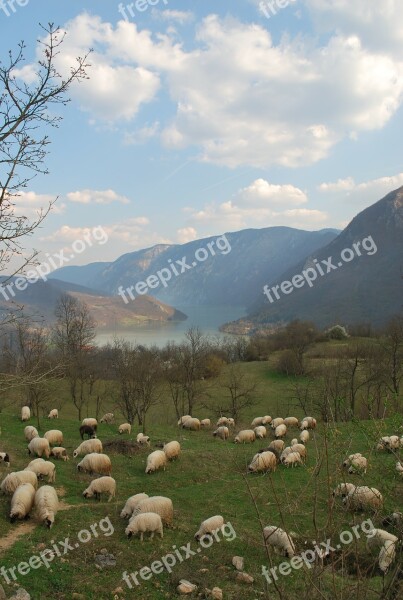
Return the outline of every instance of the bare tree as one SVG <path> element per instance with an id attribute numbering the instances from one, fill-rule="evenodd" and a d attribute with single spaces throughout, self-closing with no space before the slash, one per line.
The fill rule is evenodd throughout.
<path id="1" fill-rule="evenodd" d="M 391 319 L 387 324 L 382 338 L 380 342 L 385 354 L 385 383 L 393 394 L 399 395 L 401 381 L 403 380 L 403 315 L 399 315 Z"/>

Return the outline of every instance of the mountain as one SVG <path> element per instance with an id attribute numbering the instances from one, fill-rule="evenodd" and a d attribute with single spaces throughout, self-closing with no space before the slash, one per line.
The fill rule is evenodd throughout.
<path id="1" fill-rule="evenodd" d="M 375 325 L 382 325 L 392 316 L 402 311 L 403 303 L 403 186 L 357 215 L 340 235 L 324 247 L 310 254 L 277 277 L 266 280 L 271 298 L 265 298 L 262 288 L 249 317 L 224 328 L 228 331 L 251 331 L 294 319 L 312 320 L 322 328 L 335 323 L 346 324 L 369 322 Z M 313 278 L 316 270 L 317 276 L 310 287 L 306 279 L 302 287 L 291 289 L 292 279 L 307 269 L 313 269 L 307 272 L 307 278 Z M 278 300 L 271 288 L 284 282 L 291 282 L 290 286 L 284 283 L 285 294 L 277 287 Z M 324 275 L 319 274 L 318 263 L 323 269 Z M 301 281 L 295 279 L 296 284 L 301 286 Z"/>
<path id="2" fill-rule="evenodd" d="M 24 291 L 18 291 L 14 285 L 17 278 L 6 279 L 2 276 L 0 283 L 4 282 L 3 290 L 0 295 L 0 316 L 4 316 L 9 311 L 15 309 L 19 306 L 23 307 L 24 314 L 31 316 L 39 320 L 43 318 L 48 324 L 55 320 L 54 312 L 56 304 L 62 293 L 66 293 L 86 303 L 92 316 L 97 323 L 98 328 L 110 329 L 115 328 L 128 328 L 146 323 L 161 323 L 171 321 L 180 321 L 186 319 L 186 315 L 172 307 L 165 304 L 149 296 L 142 296 L 125 305 L 119 297 L 102 295 L 99 291 L 55 279 L 29 284 Z"/>
<path id="3" fill-rule="evenodd" d="M 116 294 L 120 286 L 125 289 L 161 272 L 170 280 L 164 285 L 159 279 L 155 287 L 148 289 L 147 293 L 169 304 L 181 306 L 217 305 L 248 306 L 253 302 L 265 282 L 279 276 L 283 271 L 296 263 L 300 258 L 314 252 L 337 237 L 338 231 L 329 229 L 313 232 L 284 227 L 271 227 L 259 229 L 249 229 L 194 241 L 181 245 L 159 245 L 127 254 L 99 269 L 92 264 L 82 267 L 65 267 L 54 272 L 51 276 L 77 283 L 85 281 L 88 286 L 105 294 Z M 132 290 L 134 297 L 139 294 Z M 183 259 L 190 268 L 184 266 Z"/>

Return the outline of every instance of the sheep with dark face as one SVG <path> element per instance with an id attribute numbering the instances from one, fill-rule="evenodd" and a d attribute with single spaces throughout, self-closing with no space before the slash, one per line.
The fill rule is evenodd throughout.
<path id="1" fill-rule="evenodd" d="M 96 438 L 96 430 L 93 426 L 87 425 L 81 425 L 79 430 L 81 439 L 84 440 L 84 436 L 87 435 L 89 439 Z"/>
<path id="2" fill-rule="evenodd" d="M 3 462 L 7 468 L 8 467 L 10 466 L 10 458 L 8 453 L 4 452 L 0 452 L 0 462 Z"/>

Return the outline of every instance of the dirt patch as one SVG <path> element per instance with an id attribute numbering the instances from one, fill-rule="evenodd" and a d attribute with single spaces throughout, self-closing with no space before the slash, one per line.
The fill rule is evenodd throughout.
<path id="1" fill-rule="evenodd" d="M 106 453 L 115 453 L 125 455 L 133 455 L 138 453 L 144 450 L 144 446 L 135 442 L 128 440 L 114 440 L 103 442 L 103 448 Z"/>
<path id="2" fill-rule="evenodd" d="M 31 522 L 24 522 L 20 524 L 14 528 L 7 534 L 0 539 L 0 553 L 6 551 L 16 543 L 20 537 L 24 536 L 32 532 L 36 527 L 37 523 L 33 521 Z"/>

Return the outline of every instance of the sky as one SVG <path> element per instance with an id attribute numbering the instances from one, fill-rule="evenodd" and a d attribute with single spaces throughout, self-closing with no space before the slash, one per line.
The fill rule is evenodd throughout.
<path id="1" fill-rule="evenodd" d="M 57 2 L 50 0 L 3 0 L 0 4 L 0 56 L 1 60 L 23 40 L 27 48 L 25 64 L 15 75 L 25 82 L 31 82 L 40 51 L 36 40 L 44 34 L 39 24 L 56 23 L 67 33 L 56 63 L 62 74 L 91 48 L 87 80 L 70 88 L 71 103 L 61 109 L 61 127 L 47 131 L 51 141 L 47 163 L 49 175 L 35 177 L 17 200 L 18 210 L 31 217 L 50 200 L 58 198 L 51 213 L 25 245 L 46 254 L 56 253 L 101 226 L 108 236 L 107 243 L 89 245 L 70 259 L 72 264 L 114 260 L 122 254 L 161 243 L 182 243 L 229 231 L 282 225 L 308 230 L 345 227 L 355 215 L 403 183 L 402 140 L 403 120 L 403 0 L 273 0 L 138 0 L 132 3 L 88 0 Z"/>

